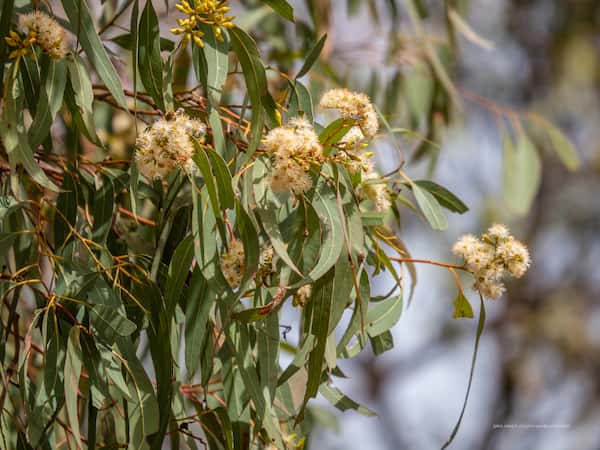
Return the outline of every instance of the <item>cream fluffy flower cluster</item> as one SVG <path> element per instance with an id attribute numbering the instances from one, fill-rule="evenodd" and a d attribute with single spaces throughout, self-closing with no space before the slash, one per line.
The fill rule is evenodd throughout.
<path id="1" fill-rule="evenodd" d="M 172 170 L 178 167 L 190 172 L 194 170 L 194 164 L 192 160 L 194 149 L 192 137 L 200 138 L 206 131 L 206 126 L 201 122 L 186 115 L 183 111 L 178 110 L 173 120 L 160 119 L 139 135 L 136 141 L 136 149 L 135 157 L 140 173 L 149 180 L 166 177 Z"/>
<path id="2" fill-rule="evenodd" d="M 287 125 L 272 129 L 264 138 L 263 143 L 266 151 L 273 156 L 273 170 L 270 177 L 270 183 L 273 190 L 277 192 L 284 192 L 288 191 L 295 195 L 304 193 L 312 187 L 312 180 L 309 173 L 311 165 L 318 165 L 322 163 L 322 148 L 317 135 L 312 125 L 303 118 L 297 117 L 290 120 Z"/>
<path id="3" fill-rule="evenodd" d="M 237 289 L 240 285 L 244 276 L 245 266 L 245 254 L 242 240 L 234 239 L 229 244 L 228 251 L 223 254 L 221 258 L 221 269 L 224 276 L 232 288 Z"/>
<path id="4" fill-rule="evenodd" d="M 66 56 L 69 51 L 66 38 L 66 34 L 64 28 L 55 20 L 42 11 L 37 10 L 24 15 L 19 15 L 18 24 L 19 31 L 25 34 L 31 34 L 35 35 L 35 42 L 40 46 L 42 50 L 53 58 L 60 59 Z"/>
<path id="5" fill-rule="evenodd" d="M 357 125 L 349 130 L 339 143 L 346 155 L 344 163 L 351 173 L 360 173 L 362 180 L 360 193 L 362 197 L 370 200 L 374 203 L 376 211 L 385 211 L 390 208 L 391 204 L 389 192 L 385 183 L 376 181 L 379 177 L 370 158 L 372 153 L 363 151 L 369 142 L 377 133 L 379 125 L 375 108 L 366 94 L 353 92 L 346 89 L 337 88 L 326 92 L 321 99 L 320 104 L 322 108 L 339 110 L 342 117 L 355 120 Z"/>
<path id="6" fill-rule="evenodd" d="M 350 118 L 356 121 L 358 129 L 351 130 L 347 135 L 346 140 L 353 139 L 356 143 L 365 138 L 370 139 L 376 135 L 379 127 L 376 111 L 368 96 L 363 93 L 356 93 L 344 88 L 337 88 L 328 91 L 323 95 L 320 101 L 320 107 L 327 109 L 336 109 L 340 111 L 342 118 Z"/>
<path id="7" fill-rule="evenodd" d="M 526 246 L 512 236 L 507 228 L 503 225 L 495 224 L 479 239 L 472 235 L 464 235 L 454 244 L 452 252 L 464 259 L 466 269 L 473 273 L 475 280 L 474 289 L 479 290 L 484 297 L 495 299 L 501 296 L 505 290 L 503 279 L 506 274 L 519 278 L 524 275 L 531 263 L 531 259 Z"/>

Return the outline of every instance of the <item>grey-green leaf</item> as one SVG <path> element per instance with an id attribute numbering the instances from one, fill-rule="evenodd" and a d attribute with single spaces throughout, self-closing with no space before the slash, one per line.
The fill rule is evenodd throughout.
<path id="1" fill-rule="evenodd" d="M 151 0 L 147 0 L 146 5 L 141 15 L 138 34 L 139 43 L 138 54 L 139 74 L 143 84 L 160 109 L 164 109 L 163 86 L 163 62 L 160 53 L 160 35 L 158 19 Z"/>
<path id="2" fill-rule="evenodd" d="M 283 17 L 288 20 L 294 22 L 294 11 L 292 6 L 285 0 L 262 0 L 262 2 L 268 5 L 275 11 Z"/>
<path id="3" fill-rule="evenodd" d="M 516 147 L 513 143 L 512 139 L 508 136 L 504 136 L 504 193 L 506 202 L 510 210 L 519 215 L 525 215 L 529 210 L 538 191 L 541 181 L 541 162 L 539 154 L 530 139 L 525 134 L 520 134 L 517 139 Z"/>
<path id="4" fill-rule="evenodd" d="M 80 328 L 76 326 L 72 327 L 68 338 L 64 369 L 65 404 L 70 427 L 78 447 L 83 449 L 79 424 L 78 406 L 79 380 L 81 375 L 82 361 L 82 354 L 80 342 L 79 343 Z"/>
<path id="5" fill-rule="evenodd" d="M 99 36 L 95 28 L 86 0 L 62 0 L 63 7 L 69 19 L 74 34 L 79 37 L 80 43 L 89 59 L 110 92 L 121 107 L 127 108 L 126 101 L 119 76 L 110 60 Z"/>
<path id="6" fill-rule="evenodd" d="M 440 204 L 430 192 L 420 187 L 416 184 L 412 182 L 411 186 L 417 202 L 425 217 L 433 229 L 438 231 L 445 230 L 448 226 L 447 219 L 442 210 Z"/>
<path id="7" fill-rule="evenodd" d="M 327 34 L 324 34 L 315 44 L 311 49 L 308 54 L 301 68 L 296 76 L 296 80 L 297 79 L 307 74 L 314 64 L 320 55 L 325 43 L 327 38 Z"/>
<path id="8" fill-rule="evenodd" d="M 581 161 L 576 149 L 567 136 L 559 129 L 551 124 L 547 124 L 546 130 L 554 150 L 566 167 L 571 171 L 577 170 L 581 166 Z"/>

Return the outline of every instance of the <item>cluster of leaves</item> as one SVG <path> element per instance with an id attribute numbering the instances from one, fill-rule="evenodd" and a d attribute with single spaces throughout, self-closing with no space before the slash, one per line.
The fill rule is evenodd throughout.
<path id="1" fill-rule="evenodd" d="M 86 1 L 61 0 L 68 20 L 59 21 L 78 43 L 65 59 L 54 59 L 38 51 L 9 60 L 4 38 L 14 29 L 17 15 L 31 11 L 32 5 L 3 0 L 0 24 L 0 68 L 3 82 L 2 137 L 2 202 L 0 206 L 0 294 L 2 298 L 0 428 L 3 448 L 54 448 L 66 441 L 71 448 L 161 448 L 167 436 L 173 448 L 208 446 L 212 448 L 298 448 L 311 428 L 309 400 L 320 394 L 338 408 L 373 415 L 334 386 L 334 377 L 345 377 L 337 361 L 356 356 L 369 345 L 376 355 L 393 348 L 391 329 L 403 311 L 405 267 L 415 282 L 415 270 L 405 246 L 390 223 L 399 224 L 402 204 L 423 216 L 436 231 L 448 227 L 444 209 L 463 214 L 468 208 L 448 190 L 429 180 L 412 180 L 398 168 L 385 178 L 394 201 L 390 212 L 375 212 L 357 196 L 357 178 L 332 159 L 313 172 L 314 188 L 298 198 L 274 195 L 268 184 L 269 160 L 259 147 L 266 131 L 300 114 L 314 124 L 326 155 L 337 153 L 340 140 L 355 124 L 342 118 L 325 126 L 319 122 L 309 88 L 298 79 L 310 72 L 324 47 L 325 36 L 313 41 L 296 76 L 269 78 L 257 44 L 242 28 L 233 25 L 216 33 L 212 26 L 199 22 L 203 46 L 193 46 L 191 56 L 169 40 L 160 38 L 159 19 L 151 0 L 140 10 L 139 0 L 126 1 L 99 32 Z M 119 114 L 126 114 L 134 128 L 151 123 L 158 116 L 168 117 L 179 108 L 209 124 L 208 138 L 193 157 L 199 172 L 191 177 L 177 170 L 161 181 L 140 178 L 129 146 L 125 158 L 116 159 L 97 128 Z M 131 59 L 132 89 L 125 89 L 102 35 L 126 11 L 131 11 L 130 32 L 111 38 Z M 221 257 L 234 237 L 244 246 L 244 276 L 239 289 L 232 289 L 221 272 Z M 386 271 L 396 282 L 387 295 L 373 296 L 370 289 L 375 275 Z M 291 311 L 292 299 L 305 284 L 313 288 L 306 306 Z M 290 21 L 294 10 L 283 0 L 262 2 Z M 288 323 L 282 323 L 283 312 L 294 318 L 295 344 L 287 340 Z M 262 270 L 261 253 L 270 246 L 275 252 L 269 270 Z M 436 56 L 431 65 L 450 92 L 454 92 Z M 191 71 L 200 85 L 195 89 L 184 86 Z M 429 115 L 418 101 L 414 120 Z M 471 310 L 463 296 L 456 310 Z M 396 132 L 382 115 L 380 119 L 391 134 Z M 524 158 L 522 149 L 509 158 Z M 225 103 L 241 97 L 239 106 Z M 101 81 L 94 85 L 91 72 Z"/>

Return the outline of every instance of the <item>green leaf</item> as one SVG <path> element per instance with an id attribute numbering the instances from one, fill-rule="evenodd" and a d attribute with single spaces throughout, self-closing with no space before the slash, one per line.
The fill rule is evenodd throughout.
<path id="1" fill-rule="evenodd" d="M 581 164 L 580 158 L 574 146 L 565 134 L 559 129 L 547 121 L 544 127 L 551 142 L 553 148 L 555 152 L 559 157 L 565 166 L 571 171 L 577 170 Z"/>
<path id="2" fill-rule="evenodd" d="M 210 312 L 215 303 L 216 295 L 208 288 L 206 280 L 199 269 L 197 267 L 193 273 L 190 288 L 187 297 L 185 313 L 186 317 L 185 326 L 185 362 L 189 379 L 194 375 L 198 367 L 207 332 L 207 325 Z"/>
<path id="3" fill-rule="evenodd" d="M 367 417 L 373 417 L 377 415 L 375 412 L 359 404 L 343 393 L 338 388 L 334 387 L 324 382 L 319 388 L 319 392 L 335 407 L 341 411 L 353 410 Z"/>
<path id="4" fill-rule="evenodd" d="M 211 167 L 215 178 L 221 209 L 233 209 L 235 202 L 235 195 L 233 189 L 231 174 L 227 165 L 222 156 L 215 152 L 207 149 L 206 153 L 210 160 Z"/>
<path id="5" fill-rule="evenodd" d="M 192 231 L 195 241 L 195 258 L 198 265 L 210 288 L 214 290 L 215 294 L 221 296 L 221 298 L 232 298 L 233 294 L 231 288 L 221 272 L 220 265 L 220 255 L 217 246 L 218 241 L 215 237 L 217 225 L 217 220 L 213 211 L 206 188 L 203 188 L 200 192 L 195 188 L 192 197 L 193 206 L 192 221 Z"/>
<path id="6" fill-rule="evenodd" d="M 241 295 L 251 281 L 254 275 L 258 269 L 260 257 L 260 248 L 258 240 L 258 234 L 250 217 L 239 201 L 236 203 L 236 223 L 244 248 L 244 274 L 238 295 Z"/>
<path id="7" fill-rule="evenodd" d="M 468 400 L 472 382 L 476 360 L 480 339 L 484 328 L 486 316 L 485 308 L 483 298 L 484 297 L 480 296 L 480 311 L 474 347 L 467 389 L 461 412 L 457 422 L 449 438 L 442 447 L 442 450 L 446 449 L 453 441 L 460 427 L 464 414 Z"/>
<path id="8" fill-rule="evenodd" d="M 287 250 L 276 215 L 277 207 L 276 200 L 273 193 L 266 187 L 265 181 L 267 174 L 267 170 L 263 159 L 257 159 L 252 171 L 254 190 L 254 196 L 257 206 L 256 211 L 261 221 L 264 230 L 269 238 L 274 250 L 286 265 L 299 275 L 302 276 L 302 274 L 290 257 Z"/>
<path id="9" fill-rule="evenodd" d="M 511 211 L 520 216 L 525 215 L 530 209 L 534 199 L 537 194 L 541 181 L 541 162 L 539 154 L 528 137 L 524 134 L 520 134 L 517 139 L 516 148 L 513 144 L 512 139 L 508 136 L 504 136 L 504 193 L 506 202 Z"/>
<path id="10" fill-rule="evenodd" d="M 90 317 L 93 323 L 93 327 L 100 335 L 105 337 L 108 343 L 115 340 L 117 336 L 121 336 L 125 337 L 131 335 L 137 328 L 137 326 L 118 310 L 112 306 L 100 304 L 94 306 L 90 312 Z"/>
<path id="11" fill-rule="evenodd" d="M 94 219 L 94 223 L 92 235 L 92 239 L 96 242 L 101 243 L 105 243 L 112 224 L 115 205 L 115 194 L 112 180 L 108 176 L 102 177 L 102 184 L 94 194 L 94 201 L 92 206 L 92 210 Z"/>
<path id="12" fill-rule="evenodd" d="M 288 117 L 294 117 L 302 114 L 311 124 L 314 120 L 313 103 L 310 93 L 304 85 L 298 81 L 290 81 L 289 83 L 291 90 L 290 99 L 288 109 Z"/>
<path id="13" fill-rule="evenodd" d="M 23 90 L 16 75 L 19 67 L 13 63 L 10 67 L 5 84 L 4 97 L 4 108 L 0 125 L 0 136 L 7 153 L 10 165 L 13 172 L 18 164 L 21 164 L 30 176 L 38 183 L 44 187 L 55 192 L 61 191 L 47 176 L 38 164 L 34 158 L 33 153 L 28 141 L 24 126 L 23 111 Z"/>
<path id="14" fill-rule="evenodd" d="M 354 335 L 358 335 L 358 352 L 362 351 L 366 340 L 364 333 L 367 321 L 367 302 L 371 295 L 369 277 L 366 271 L 364 270 L 360 273 L 359 295 L 356 295 L 356 299 L 351 318 L 346 330 L 338 343 L 336 351 L 339 356 L 345 358 L 352 358 L 352 351 L 346 347 Z"/>
<path id="15" fill-rule="evenodd" d="M 222 90 L 227 77 L 229 62 L 228 54 L 229 50 L 229 42 L 224 33 L 224 39 L 220 40 L 216 38 L 213 27 L 205 24 L 200 24 L 200 29 L 203 33 L 204 48 L 200 50 L 203 54 L 206 62 L 207 74 L 205 90 L 210 103 L 213 108 L 218 108 L 223 93 Z"/>
<path id="16" fill-rule="evenodd" d="M 56 213 L 54 220 L 54 244 L 56 249 L 60 249 L 66 244 L 66 240 L 70 233 L 69 225 L 75 227 L 77 215 L 78 195 L 77 188 L 70 172 L 65 170 L 62 187 L 63 191 L 59 195 L 56 202 L 56 207 L 60 214 Z"/>
<path id="17" fill-rule="evenodd" d="M 370 337 L 378 336 L 393 327 L 399 320 L 403 310 L 403 303 L 402 294 L 377 303 L 368 309 L 367 316 L 367 331 Z"/>
<path id="18" fill-rule="evenodd" d="M 335 265 L 344 247 L 344 239 L 341 219 L 338 212 L 336 194 L 321 177 L 318 183 L 314 196 L 312 204 L 320 219 L 325 230 L 325 236 L 322 241 L 319 258 L 316 265 L 310 272 L 308 277 L 316 281 L 329 271 L 329 269 Z"/>
<path id="19" fill-rule="evenodd" d="M 390 350 L 394 348 L 394 343 L 393 336 L 389 330 L 381 334 L 373 337 L 370 336 L 369 339 L 372 347 L 373 353 L 377 356 L 385 352 Z"/>
<path id="20" fill-rule="evenodd" d="M 323 152 L 324 156 L 328 156 L 331 152 L 334 145 L 338 143 L 348 132 L 354 125 L 354 121 L 341 118 L 329 124 L 319 135 L 319 139 L 323 147 Z"/>
<path id="21" fill-rule="evenodd" d="M 167 320 L 170 321 L 175 312 L 175 308 L 181 295 L 191 267 L 194 254 L 194 246 L 193 237 L 190 235 L 179 243 L 172 257 L 169 265 L 167 281 L 164 291 L 165 293 Z"/>
<path id="22" fill-rule="evenodd" d="M 461 290 L 453 302 L 455 310 L 453 314 L 453 318 L 474 318 L 474 314 L 470 303 Z"/>
<path id="23" fill-rule="evenodd" d="M 285 383 L 294 375 L 301 369 L 303 368 L 307 360 L 310 353 L 314 348 L 316 341 L 315 335 L 308 334 L 306 338 L 302 344 L 301 348 L 297 351 L 292 361 L 287 368 L 283 371 L 279 377 L 277 384 L 279 387 Z"/>
<path id="24" fill-rule="evenodd" d="M 163 86 L 163 62 L 160 53 L 160 35 L 158 19 L 151 0 L 147 0 L 141 15 L 138 34 L 139 38 L 138 56 L 139 72 L 140 78 L 144 86 L 155 102 L 160 109 L 164 109 Z"/>
<path id="25" fill-rule="evenodd" d="M 69 19 L 73 33 L 77 36 L 82 47 L 100 77 L 119 105 L 124 108 L 127 108 L 127 103 L 122 88 L 119 76 L 111 62 L 96 30 L 87 5 L 86 0 L 61 0 L 65 11 Z"/>
<path id="26" fill-rule="evenodd" d="M 93 87 L 88 72 L 79 56 L 75 55 L 67 60 L 67 64 L 69 75 L 69 81 L 74 100 L 79 110 L 84 127 L 84 132 L 89 139 L 97 145 L 101 145 L 100 141 L 96 134 L 93 110 L 93 104 L 94 100 Z"/>
<path id="27" fill-rule="evenodd" d="M 134 45 L 135 33 L 124 33 L 111 38 L 110 40 L 122 48 L 126 50 L 134 51 L 136 47 Z M 171 40 L 166 38 L 160 37 L 160 47 L 161 51 L 172 52 L 175 47 L 175 43 Z M 132 31 L 134 28 L 138 28 L 133 26 Z M 135 22 L 137 25 L 137 20 Z"/>
<path id="28" fill-rule="evenodd" d="M 130 448 L 140 450 L 149 448 L 145 438 L 151 435 L 157 431 L 160 417 L 157 399 L 154 392 L 154 388 L 135 352 L 133 345 L 125 338 L 121 338 L 117 340 L 117 349 L 121 354 L 119 359 L 127 375 L 131 399 L 128 402 L 128 413 L 130 426 L 128 427 L 129 435 Z"/>
<path id="29" fill-rule="evenodd" d="M 329 321 L 328 335 L 333 334 L 342 317 L 343 313 L 351 303 L 351 294 L 354 288 L 353 272 L 349 256 L 344 252 L 339 255 L 338 260 L 335 265 L 335 273 L 333 282 L 333 286 L 331 311 Z"/>
<path id="30" fill-rule="evenodd" d="M 78 405 L 79 381 L 81 375 L 82 361 L 82 354 L 80 342 L 79 343 L 80 328 L 74 325 L 69 334 L 64 370 L 65 404 L 70 426 L 78 448 L 83 448 L 82 443 L 79 424 Z"/>
<path id="31" fill-rule="evenodd" d="M 244 158 L 244 162 L 249 160 L 254 153 L 259 144 L 262 137 L 262 131 L 264 123 L 264 110 L 262 106 L 262 98 L 267 89 L 266 75 L 255 41 L 237 26 L 229 30 L 229 34 L 231 39 L 231 46 L 238 58 L 241 64 L 252 108 L 252 118 L 249 145 Z"/>
<path id="32" fill-rule="evenodd" d="M 248 333 L 247 325 L 233 322 L 226 332 L 228 344 L 232 347 L 232 351 L 235 357 L 239 371 L 244 381 L 245 388 L 248 392 L 256 411 L 257 419 L 256 428 L 260 429 L 262 425 L 267 432 L 268 436 L 278 448 L 282 448 L 281 434 L 278 428 L 271 405 L 271 400 L 268 391 L 261 391 L 258 376 L 255 367 L 250 365 L 249 357 L 250 351 L 249 347 L 250 341 Z"/>
<path id="33" fill-rule="evenodd" d="M 469 209 L 462 201 L 451 192 L 447 190 L 447 189 L 432 181 L 426 180 L 418 180 L 414 182 L 420 187 L 427 190 L 434 196 L 441 206 L 453 212 L 462 214 L 468 211 Z"/>
<path id="34" fill-rule="evenodd" d="M 447 229 L 448 225 L 446 217 L 441 209 L 440 204 L 430 192 L 420 187 L 414 183 L 410 183 L 417 202 L 426 219 L 434 230 L 439 230 L 439 231 Z"/>
<path id="35" fill-rule="evenodd" d="M 45 55 L 42 59 L 42 72 L 41 76 L 43 87 L 41 88 L 35 115 L 32 123 L 29 129 L 29 142 L 31 147 L 35 149 L 46 139 L 49 134 L 51 126 L 62 104 L 67 78 L 67 66 L 64 60 L 56 60 Z"/>
<path id="36" fill-rule="evenodd" d="M 280 15 L 289 21 L 294 22 L 294 12 L 292 6 L 285 0 L 262 0 L 262 2 L 268 5 L 275 11 Z"/>
<path id="37" fill-rule="evenodd" d="M 259 376 L 262 390 L 268 392 L 271 401 L 275 400 L 275 395 L 277 384 L 279 367 L 278 363 L 279 359 L 279 317 L 277 313 L 273 313 L 268 315 L 266 319 L 257 324 L 256 328 L 257 334 L 257 341 L 256 345 L 259 364 Z"/>
<path id="38" fill-rule="evenodd" d="M 301 68 L 295 78 L 297 79 L 307 74 L 314 64 L 319 57 L 323 48 L 327 38 L 327 34 L 324 34 L 315 44 L 311 49 L 308 54 Z"/>
<path id="39" fill-rule="evenodd" d="M 214 174 L 207 154 L 207 150 L 201 147 L 195 140 L 194 143 L 196 150 L 192 158 L 199 170 L 201 174 L 209 196 L 215 217 L 219 218 L 221 215 L 221 209 L 220 200 L 217 187 L 216 178 Z"/>
<path id="40" fill-rule="evenodd" d="M 306 324 L 309 334 L 315 337 L 316 343 L 314 348 L 311 352 L 308 363 L 308 379 L 304 399 L 303 406 L 299 415 L 300 421 L 308 400 L 316 395 L 321 384 L 321 376 L 326 355 L 328 338 L 335 328 L 343 310 L 347 306 L 353 286 L 352 277 L 347 254 L 340 254 L 334 268 L 329 271 L 325 276 L 319 278 L 313 287 L 313 292 L 305 312 L 308 316 Z"/>

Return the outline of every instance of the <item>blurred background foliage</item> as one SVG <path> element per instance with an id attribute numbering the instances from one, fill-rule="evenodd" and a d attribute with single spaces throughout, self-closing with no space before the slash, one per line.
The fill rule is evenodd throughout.
<path id="1" fill-rule="evenodd" d="M 447 94 L 430 76 L 431 68 L 405 2 L 320 2 L 319 25 L 329 32 L 329 62 L 336 67 L 339 78 L 368 90 L 395 125 L 404 128 L 408 109 L 395 100 L 393 83 L 408 89 L 407 99 L 434 94 L 431 128 L 420 128 L 418 119 L 409 123 L 441 147 L 405 144 L 405 158 L 432 157 L 439 165 L 422 164 L 423 173 L 435 171 L 436 179 L 467 201 L 472 217 L 450 217 L 450 234 L 456 235 L 504 219 L 530 246 L 535 265 L 525 278 L 512 284 L 505 298 L 491 305 L 472 392 L 461 430 L 454 444 L 459 449 L 594 449 L 600 447 L 599 331 L 600 317 L 600 153 L 600 2 L 593 0 L 472 0 L 451 2 L 414 2 L 422 23 L 451 74 L 463 107 L 463 115 L 448 107 Z M 382 359 L 363 357 L 357 381 L 348 383 L 362 401 L 381 414 L 377 425 L 359 417 L 343 417 L 338 438 L 319 433 L 324 448 L 435 448 L 445 429 L 450 429 L 464 380 L 472 330 L 440 314 L 441 296 L 450 282 L 433 270 L 421 269 L 419 274 L 429 285 L 416 287 L 415 304 L 405 313 L 393 336 L 404 345 Z M 522 125 L 540 152 L 543 169 L 530 211 L 513 210 L 506 185 L 496 178 L 504 171 L 502 138 Z M 556 124 L 574 143 L 582 163 L 567 170 L 536 120 L 538 113 Z M 437 249 L 444 239 L 431 239 L 420 224 L 407 217 L 404 230 L 407 241 L 423 242 L 410 249 L 416 255 L 438 251 L 441 258 L 449 256 Z M 428 75 L 416 81 L 410 76 L 424 71 Z M 382 162 L 389 165 L 389 157 L 380 150 Z M 453 20 L 452 9 L 463 20 Z"/>
<path id="2" fill-rule="evenodd" d="M 472 211 L 466 216 L 449 216 L 449 235 L 431 237 L 431 231 L 417 217 L 402 216 L 405 241 L 415 243 L 411 254 L 449 259 L 447 249 L 458 234 L 485 228 L 493 221 L 506 221 L 531 248 L 534 265 L 527 277 L 512 284 L 503 300 L 491 303 L 472 395 L 455 449 L 600 449 L 600 360 L 597 356 L 600 344 L 600 126 L 600 2 L 593 0 L 365 0 L 298 0 L 293 3 L 296 22 L 286 23 L 261 1 L 232 2 L 237 24 L 256 39 L 267 66 L 271 94 L 278 102 L 288 84 L 280 74 L 294 77 L 316 40 L 327 34 L 322 53 L 309 76 L 301 78 L 315 95 L 334 84 L 369 93 L 386 119 L 388 136 L 378 144 L 376 157 L 381 167 L 390 170 L 407 162 L 415 163 L 423 177 L 433 177 L 466 201 Z M 398 348 L 377 359 L 367 354 L 348 364 L 352 379 L 342 384 L 347 392 L 380 414 L 377 420 L 350 413 L 334 417 L 326 410 L 314 410 L 321 424 L 328 423 L 339 432 L 318 431 L 307 444 L 313 448 L 434 449 L 452 429 L 464 392 L 475 323 L 452 321 L 448 312 L 450 280 L 440 271 L 419 268 L 420 283 L 415 290 L 414 302 L 393 332 Z M 107 108 L 95 117 L 99 135 L 115 159 L 127 157 L 136 139 L 131 118 Z M 127 13 L 110 25 L 123 3 L 109 0 L 95 6 L 118 62 L 120 48 L 126 46 Z M 175 21 L 172 4 L 156 2 L 165 48 L 172 47 L 173 37 L 166 32 Z M 175 59 L 175 86 L 186 86 L 191 57 L 184 51 Z M 524 135 L 535 149 L 525 161 L 511 159 L 511 142 L 518 146 Z M 225 104 L 243 101 L 235 91 L 236 77 L 230 77 Z M 149 237 L 130 233 L 131 245 L 144 249 Z M 127 217 L 120 216 L 115 227 L 135 227 Z M 128 61 L 116 65 L 123 73 Z M 382 292 L 390 281 L 381 278 Z"/>

